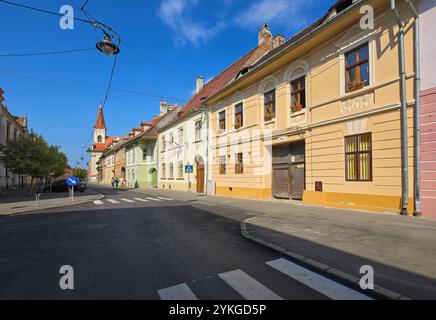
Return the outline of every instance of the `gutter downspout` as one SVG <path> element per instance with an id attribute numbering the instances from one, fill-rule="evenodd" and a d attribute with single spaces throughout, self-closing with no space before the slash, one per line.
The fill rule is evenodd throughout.
<path id="1" fill-rule="evenodd" d="M 409 172 L 408 165 L 409 167 L 408 152 L 408 133 L 407 114 L 406 85 L 405 62 L 404 39 L 404 26 L 402 22 L 398 11 L 396 7 L 396 0 L 390 0 L 390 6 L 396 20 L 399 30 L 398 44 L 399 46 L 399 57 L 400 79 L 401 116 L 401 147 L 402 169 L 402 187 L 401 210 L 401 215 L 408 215 L 409 195 Z"/>
<path id="2" fill-rule="evenodd" d="M 204 113 L 204 115 L 206 123 L 206 152 L 204 162 L 205 160 L 205 178 L 206 182 L 205 187 L 205 194 L 208 195 L 209 193 L 209 127 L 210 129 L 209 122 L 209 111 L 207 106 L 206 101 L 209 97 L 203 97 L 201 100 L 201 108 Z"/>
<path id="3" fill-rule="evenodd" d="M 420 101 L 421 84 L 420 49 L 420 23 L 419 14 L 410 0 L 405 0 L 414 18 L 414 60 L 415 72 L 414 87 L 415 97 L 414 120 L 414 162 L 415 160 L 414 169 L 414 191 L 415 207 L 414 216 L 418 217 L 422 215 L 421 210 L 421 138 L 421 123 L 420 119 L 421 113 L 421 99 Z"/>

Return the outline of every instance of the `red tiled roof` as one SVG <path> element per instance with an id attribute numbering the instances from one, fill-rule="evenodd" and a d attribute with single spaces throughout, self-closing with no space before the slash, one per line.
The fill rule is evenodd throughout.
<path id="1" fill-rule="evenodd" d="M 141 121 L 141 126 L 152 126 L 155 124 L 153 122 L 143 121 L 142 123 Z"/>
<path id="2" fill-rule="evenodd" d="M 107 137 L 104 143 L 95 143 L 92 150 L 94 152 L 104 152 L 107 147 L 108 147 L 110 143 L 120 138 L 114 137 Z"/>
<path id="3" fill-rule="evenodd" d="M 251 59 L 258 50 L 259 46 L 250 51 L 245 55 L 226 69 L 216 77 L 204 85 L 203 89 L 192 97 L 191 99 L 181 112 L 179 118 L 183 117 L 190 113 L 192 110 L 197 108 L 200 106 L 202 98 L 206 97 L 210 97 L 227 85 L 231 81 L 235 78 L 240 71 L 246 67 L 246 63 Z"/>
<path id="4" fill-rule="evenodd" d="M 101 105 L 99 108 L 97 119 L 96 122 L 94 126 L 94 129 L 106 129 L 106 127 L 105 123 L 103 109 Z"/>

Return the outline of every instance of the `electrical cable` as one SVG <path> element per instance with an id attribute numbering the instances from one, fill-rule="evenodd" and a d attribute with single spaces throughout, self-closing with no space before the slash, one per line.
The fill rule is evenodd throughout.
<path id="1" fill-rule="evenodd" d="M 49 84 L 54 85 L 85 92 L 91 94 L 100 96 L 103 94 L 93 91 L 60 83 L 59 81 L 66 81 L 89 87 L 89 86 L 100 87 L 105 87 L 100 84 L 96 84 L 88 82 L 82 82 L 75 80 L 64 78 L 56 77 L 51 79 L 43 78 L 39 75 L 12 69 L 7 69 L 0 67 L 0 73 L 6 74 L 18 77 L 24 78 Z M 152 99 L 160 99 L 172 101 L 186 102 L 188 100 L 183 98 L 164 96 L 160 95 L 151 93 L 137 91 L 115 87 L 112 87 L 112 90 L 142 96 L 148 97 Z M 112 98 L 129 99 L 134 99 L 133 97 L 111 96 Z"/>
<path id="2" fill-rule="evenodd" d="M 53 55 L 70 53 L 83 52 L 90 51 L 94 51 L 97 49 L 93 48 L 86 48 L 84 49 L 76 49 L 59 51 L 43 52 L 28 53 L 16 54 L 0 54 L 0 57 L 23 57 L 36 56 Z"/>
<path id="3" fill-rule="evenodd" d="M 55 12 L 30 6 L 13 2 L 4 0 L 0 0 L 0 2 L 14 6 L 18 7 L 23 8 L 37 12 L 53 15 L 60 17 L 64 17 L 65 15 Z M 83 22 L 85 23 L 92 24 L 92 21 L 87 20 L 75 17 L 70 17 L 73 19 L 77 21 Z"/>

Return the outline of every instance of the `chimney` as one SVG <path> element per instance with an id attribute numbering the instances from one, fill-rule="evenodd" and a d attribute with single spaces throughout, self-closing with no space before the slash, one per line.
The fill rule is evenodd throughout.
<path id="1" fill-rule="evenodd" d="M 273 39 L 273 49 L 274 49 L 280 46 L 285 43 L 285 37 L 282 35 L 276 35 Z"/>
<path id="2" fill-rule="evenodd" d="M 160 116 L 161 116 L 167 113 L 168 111 L 167 102 L 165 101 L 161 101 L 160 104 Z"/>
<path id="3" fill-rule="evenodd" d="M 168 112 L 170 112 L 178 108 L 178 104 L 176 103 L 174 104 L 170 104 L 168 107 Z"/>
<path id="4" fill-rule="evenodd" d="M 199 76 L 198 78 L 197 76 L 196 85 L 196 91 L 195 91 L 197 95 L 203 88 L 204 86 L 204 81 L 203 77 Z"/>
<path id="5" fill-rule="evenodd" d="M 272 34 L 267 24 L 268 23 L 264 23 L 262 27 L 259 31 L 258 38 L 258 45 L 260 46 L 262 43 L 267 42 L 271 44 L 272 42 Z"/>

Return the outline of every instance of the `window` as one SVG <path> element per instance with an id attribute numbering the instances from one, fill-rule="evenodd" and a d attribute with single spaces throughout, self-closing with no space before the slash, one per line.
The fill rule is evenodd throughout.
<path id="1" fill-rule="evenodd" d="M 240 153 L 236 155 L 236 159 L 235 172 L 237 174 L 243 174 L 244 169 L 243 166 L 243 155 L 244 154 Z"/>
<path id="2" fill-rule="evenodd" d="M 8 121 L 6 129 L 6 142 L 9 142 L 10 140 L 10 133 L 11 129 L 11 125 Z"/>
<path id="3" fill-rule="evenodd" d="M 180 128 L 179 130 L 178 137 L 178 141 L 179 147 L 182 147 L 184 143 L 184 132 L 183 128 Z"/>
<path id="4" fill-rule="evenodd" d="M 165 179 L 166 177 L 166 164 L 164 163 L 162 163 L 162 178 Z"/>
<path id="5" fill-rule="evenodd" d="M 183 163 L 181 160 L 178 165 L 178 176 L 179 178 L 183 178 L 184 176 Z"/>
<path id="6" fill-rule="evenodd" d="M 201 141 L 202 137 L 202 121 L 200 120 L 195 123 L 195 137 L 196 141 Z"/>
<path id="7" fill-rule="evenodd" d="M 100 134 L 97 139 L 98 141 L 98 143 L 102 143 L 102 137 Z"/>
<path id="8" fill-rule="evenodd" d="M 223 111 L 219 113 L 219 130 L 223 132 L 224 131 L 226 130 L 226 111 Z"/>
<path id="9" fill-rule="evenodd" d="M 148 150 L 148 152 L 150 159 L 151 162 L 154 162 L 155 158 L 154 159 L 155 153 L 155 145 L 151 146 Z"/>
<path id="10" fill-rule="evenodd" d="M 175 134 L 171 133 L 169 139 L 170 146 L 171 145 L 175 144 L 174 143 L 174 135 Z"/>
<path id="11" fill-rule="evenodd" d="M 226 173 L 226 156 L 220 156 L 219 161 L 219 174 L 221 175 L 225 175 Z"/>
<path id="12" fill-rule="evenodd" d="M 351 92 L 362 88 L 369 85 L 369 54 L 368 43 L 364 44 L 364 45 L 354 49 L 351 51 L 345 54 L 346 66 L 346 92 Z"/>
<path id="13" fill-rule="evenodd" d="M 302 77 L 295 80 L 291 81 L 291 112 L 293 113 L 298 112 L 305 109 L 306 107 L 306 95 L 305 80 L 305 76 Z"/>
<path id="14" fill-rule="evenodd" d="M 169 178 L 174 178 L 174 164 L 172 163 L 170 163 L 170 167 L 169 170 L 170 170 L 169 174 Z"/>
<path id="15" fill-rule="evenodd" d="M 275 89 L 265 93 L 264 98 L 264 121 L 269 121 L 275 118 L 276 114 L 276 93 Z"/>
<path id="16" fill-rule="evenodd" d="M 143 161 L 146 161 L 147 159 L 148 153 L 148 149 L 143 149 Z"/>
<path id="17" fill-rule="evenodd" d="M 166 137 L 164 136 L 162 136 L 162 151 L 166 151 Z"/>
<path id="18" fill-rule="evenodd" d="M 346 171 L 346 181 L 372 181 L 372 137 L 371 133 L 367 133 L 369 134 L 358 135 L 347 137 L 345 139 Z"/>
<path id="19" fill-rule="evenodd" d="M 243 127 L 243 103 L 240 103 L 235 106 L 235 129 L 239 129 Z"/>

